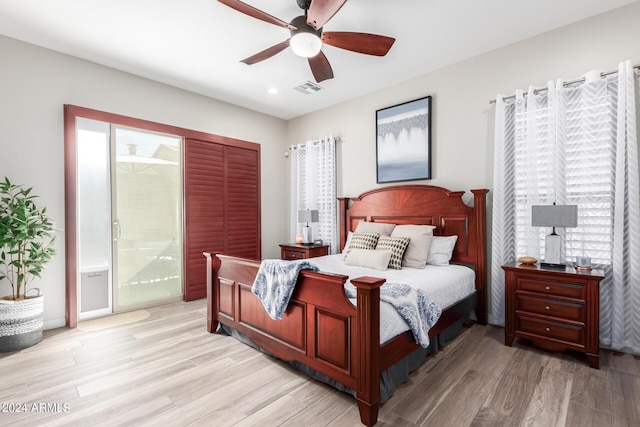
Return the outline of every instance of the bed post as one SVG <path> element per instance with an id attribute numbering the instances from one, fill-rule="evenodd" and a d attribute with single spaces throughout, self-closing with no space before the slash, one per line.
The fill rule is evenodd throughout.
<path id="1" fill-rule="evenodd" d="M 477 295 L 476 314 L 478 322 L 483 325 L 487 325 L 487 269 L 486 238 L 486 195 L 489 190 L 485 189 L 470 190 L 474 195 L 474 211 L 477 233 L 476 237 L 477 247 L 477 261 L 475 266 L 476 274 L 476 283 Z"/>
<path id="2" fill-rule="evenodd" d="M 356 328 L 358 334 L 355 352 L 357 383 L 356 395 L 362 424 L 373 426 L 377 421 L 380 399 L 380 328 L 379 324 L 380 314 L 380 288 L 385 281 L 384 279 L 369 277 L 362 277 L 355 279 L 350 282 L 357 288 L 357 313 Z"/>
<path id="3" fill-rule="evenodd" d="M 214 297 L 215 293 L 214 284 L 217 277 L 217 271 L 220 269 L 221 261 L 214 253 L 202 252 L 206 259 L 206 263 L 207 267 L 206 272 L 206 284 L 207 306 L 207 328 L 208 332 L 212 333 L 216 331 L 218 326 L 217 315 L 217 310 L 214 303 Z"/>
<path id="4" fill-rule="evenodd" d="M 346 219 L 346 214 L 350 198 L 340 197 L 342 198 L 338 198 L 339 206 L 338 205 L 339 210 L 338 214 L 339 220 L 339 251 L 343 250 L 346 243 L 347 236 L 348 232 L 348 225 Z"/>

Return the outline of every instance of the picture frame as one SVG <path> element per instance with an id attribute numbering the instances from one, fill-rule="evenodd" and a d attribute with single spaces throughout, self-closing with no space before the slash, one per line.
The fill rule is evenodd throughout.
<path id="1" fill-rule="evenodd" d="M 376 110 L 376 169 L 377 183 L 382 183 L 428 179 L 431 179 L 431 126 L 432 96 L 421 98 L 381 109 Z"/>

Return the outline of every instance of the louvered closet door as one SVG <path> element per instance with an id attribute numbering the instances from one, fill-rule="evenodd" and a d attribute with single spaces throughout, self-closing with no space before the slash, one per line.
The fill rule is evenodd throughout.
<path id="1" fill-rule="evenodd" d="M 214 252 L 255 259 L 260 259 L 260 205 L 259 150 L 190 139 L 185 142 L 185 266 L 185 300 L 189 301 L 206 297 L 206 263 L 202 252 Z"/>
<path id="2" fill-rule="evenodd" d="M 261 234 L 260 225 L 259 160 L 257 151 L 242 148 L 227 146 L 225 158 L 226 164 L 226 180 L 225 205 L 227 214 L 225 254 L 252 259 L 261 259 L 260 251 L 261 245 L 260 238 Z"/>

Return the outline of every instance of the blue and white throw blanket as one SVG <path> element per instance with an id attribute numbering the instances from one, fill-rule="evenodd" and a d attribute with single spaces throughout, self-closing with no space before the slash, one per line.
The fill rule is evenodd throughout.
<path id="1" fill-rule="evenodd" d="M 416 340 L 422 347 L 427 348 L 430 342 L 428 333 L 430 329 L 438 320 L 442 312 L 441 308 L 437 306 L 433 300 L 422 290 L 413 288 L 405 284 L 400 284 L 384 283 L 380 289 L 380 299 L 391 304 L 407 323 L 410 327 Z M 349 283 L 345 285 L 346 295 L 350 298 L 356 298 L 357 294 L 357 288 Z"/>
<path id="2" fill-rule="evenodd" d="M 286 310 L 301 270 L 310 270 L 315 271 L 318 269 L 306 261 L 296 262 L 274 259 L 267 259 L 262 261 L 259 270 L 252 287 L 252 293 L 256 295 L 262 302 L 265 309 L 272 319 L 282 319 Z"/>

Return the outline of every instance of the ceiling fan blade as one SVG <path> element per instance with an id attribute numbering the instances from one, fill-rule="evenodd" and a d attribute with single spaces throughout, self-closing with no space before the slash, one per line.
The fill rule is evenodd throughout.
<path id="1" fill-rule="evenodd" d="M 346 2 L 346 0 L 312 0 L 307 15 L 307 24 L 316 30 L 324 26 L 337 12 Z"/>
<path id="2" fill-rule="evenodd" d="M 322 37 L 323 43 L 336 47 L 363 54 L 379 56 L 385 56 L 388 52 L 396 40 L 390 37 L 372 34 L 352 32 L 323 32 Z"/>
<path id="3" fill-rule="evenodd" d="M 308 60 L 310 67 L 315 79 L 319 83 L 325 80 L 331 79 L 334 77 L 332 69 L 326 57 L 321 50 L 316 56 L 308 58 Z"/>
<path id="4" fill-rule="evenodd" d="M 224 4 L 240 12 L 252 17 L 263 21 L 269 23 L 292 30 L 295 30 L 297 28 L 290 24 L 249 5 L 238 0 L 218 0 L 219 2 Z"/>
<path id="5" fill-rule="evenodd" d="M 289 39 L 275 45 L 245 59 L 240 62 L 250 65 L 260 62 L 269 58 L 275 55 L 288 47 L 290 39 Z"/>

